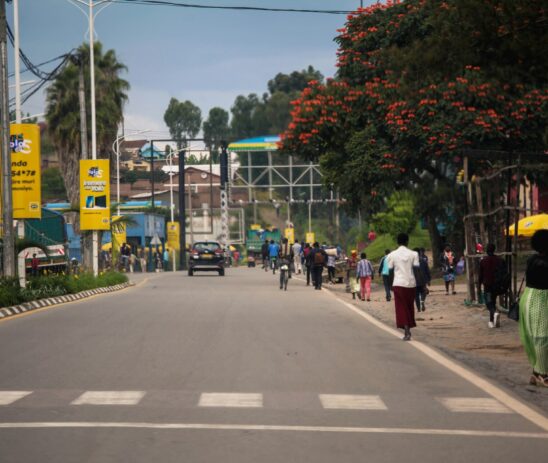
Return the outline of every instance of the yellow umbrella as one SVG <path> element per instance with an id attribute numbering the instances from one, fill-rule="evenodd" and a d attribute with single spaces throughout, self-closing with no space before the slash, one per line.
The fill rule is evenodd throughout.
<path id="1" fill-rule="evenodd" d="M 538 215 L 526 217 L 518 221 L 518 236 L 525 237 L 531 237 L 536 231 L 544 229 L 548 229 L 548 214 L 540 214 Z M 514 236 L 514 225 L 509 227 L 509 234 Z"/>
<path id="2" fill-rule="evenodd" d="M 105 251 L 109 251 L 112 247 L 112 243 L 110 242 L 109 242 L 102 245 L 101 250 Z"/>

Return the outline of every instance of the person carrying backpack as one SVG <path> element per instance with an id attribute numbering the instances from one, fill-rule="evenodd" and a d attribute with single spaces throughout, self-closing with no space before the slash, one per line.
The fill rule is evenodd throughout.
<path id="1" fill-rule="evenodd" d="M 509 280 L 505 262 L 499 257 L 495 255 L 495 245 L 491 243 L 487 245 L 487 256 L 480 261 L 479 280 L 480 290 L 483 285 L 486 306 L 489 311 L 489 318 L 488 327 L 493 328 L 499 325 L 499 320 L 500 314 L 497 312 L 496 301 L 497 296 L 505 293 L 508 289 Z"/>
<path id="2" fill-rule="evenodd" d="M 326 254 L 324 250 L 320 248 L 319 243 L 315 241 L 313 250 L 311 252 L 311 260 L 312 264 L 314 285 L 316 290 L 322 290 L 322 277 L 323 269 L 326 263 Z"/>

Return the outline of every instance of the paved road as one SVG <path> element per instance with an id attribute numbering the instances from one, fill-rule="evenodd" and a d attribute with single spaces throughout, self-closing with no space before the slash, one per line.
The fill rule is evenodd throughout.
<path id="1" fill-rule="evenodd" d="M 331 295 L 307 288 L 302 281 L 292 280 L 288 292 L 278 291 L 276 278 L 258 269 L 230 269 L 225 277 L 203 274 L 191 278 L 182 273 L 153 275 L 134 289 L 60 306 L 0 323 L 0 462 L 254 462 L 477 462 L 543 462 L 548 450 L 548 432 L 413 347 L 367 321 Z"/>

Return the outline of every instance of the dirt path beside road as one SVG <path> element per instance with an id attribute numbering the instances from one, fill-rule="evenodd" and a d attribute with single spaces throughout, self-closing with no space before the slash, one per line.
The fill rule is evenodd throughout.
<path id="1" fill-rule="evenodd" d="M 527 384 L 532 371 L 519 338 L 518 323 L 507 318 L 506 314 L 501 314 L 501 328 L 488 328 L 489 317 L 485 307 L 465 306 L 466 289 L 464 285 L 456 285 L 457 294 L 446 296 L 444 286 L 432 286 L 426 302 L 426 312 L 416 313 L 417 328 L 413 329 L 413 338 L 435 347 L 443 352 L 510 390 L 518 396 L 548 413 L 548 388 L 540 388 Z M 325 286 L 338 295 L 391 326 L 395 326 L 394 302 L 385 302 L 384 290 L 380 284 L 373 284 L 371 302 L 353 301 L 351 295 L 346 293 L 344 284 L 330 285 Z"/>

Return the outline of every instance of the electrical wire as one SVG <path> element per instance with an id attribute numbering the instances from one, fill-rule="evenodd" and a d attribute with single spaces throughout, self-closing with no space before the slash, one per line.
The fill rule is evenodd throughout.
<path id="1" fill-rule="evenodd" d="M 245 11 L 274 12 L 301 13 L 329 14 L 334 15 L 346 15 L 353 12 L 349 10 L 331 10 L 309 9 L 283 8 L 258 7 L 246 6 L 211 5 L 196 4 L 188 3 L 182 3 L 174 1 L 164 0 L 110 0 L 111 3 L 132 4 L 158 6 L 167 6 L 184 8 L 205 9 L 222 10 Z"/>

